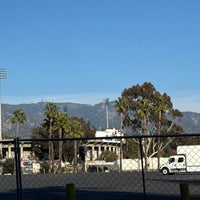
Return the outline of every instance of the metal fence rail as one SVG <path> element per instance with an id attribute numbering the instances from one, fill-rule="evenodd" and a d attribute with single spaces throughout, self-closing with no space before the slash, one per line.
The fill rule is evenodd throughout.
<path id="1" fill-rule="evenodd" d="M 1 141 L 3 157 L 1 161 L 0 190 L 0 200 L 10 199 L 25 200 L 67 199 L 66 188 L 66 184 L 73 183 L 75 186 L 77 200 L 91 199 L 102 199 L 106 200 L 114 199 L 118 200 L 129 199 L 180 199 L 180 184 L 185 183 L 189 185 L 191 199 L 200 199 L 200 170 L 186 172 L 182 169 L 178 170 L 178 173 L 174 173 L 169 175 L 164 175 L 157 169 L 163 164 L 167 162 L 169 156 L 177 155 L 177 147 L 187 145 L 186 151 L 189 156 L 196 160 L 195 165 L 200 165 L 200 152 L 194 152 L 194 146 L 200 145 L 200 134 L 186 134 L 182 135 L 131 136 L 102 138 L 71 138 L 61 139 L 43 139 L 39 140 L 19 139 L 5 141 Z M 40 152 L 44 159 L 37 159 L 35 151 L 44 146 L 48 147 L 49 142 L 53 142 L 55 153 L 53 162 L 46 159 L 48 157 L 44 152 Z M 63 144 L 63 159 L 69 162 L 63 162 L 61 171 L 59 171 L 58 148 L 60 140 Z M 111 157 L 106 157 L 104 152 L 110 152 Z M 77 152 L 74 148 L 75 143 L 78 148 Z M 160 148 L 156 148 L 158 144 Z M 148 150 L 148 153 L 144 153 Z"/>

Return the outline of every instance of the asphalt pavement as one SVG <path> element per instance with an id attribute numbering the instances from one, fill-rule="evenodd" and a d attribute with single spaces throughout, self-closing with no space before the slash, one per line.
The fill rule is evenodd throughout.
<path id="1" fill-rule="evenodd" d="M 132 172 L 122 173 L 112 172 L 110 173 L 94 173 L 62 174 L 48 174 L 26 175 L 22 175 L 22 200 L 52 200 L 59 199 L 68 200 L 66 189 L 66 184 L 73 183 L 75 186 L 76 200 L 122 200 L 135 200 L 155 200 L 159 199 L 166 200 L 176 200 L 180 199 L 180 183 L 188 183 L 190 188 L 191 196 L 191 200 L 200 200 L 200 174 L 182 174 L 170 176 L 165 176 L 157 172 L 153 172 L 145 173 L 144 182 L 143 181 L 142 174 L 138 172 Z M 18 196 L 17 197 L 16 183 L 15 176 L 0 176 L 0 200 L 16 200 Z"/>

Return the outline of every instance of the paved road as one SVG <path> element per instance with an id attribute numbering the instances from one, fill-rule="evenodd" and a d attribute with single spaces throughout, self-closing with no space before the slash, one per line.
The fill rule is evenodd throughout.
<path id="1" fill-rule="evenodd" d="M 90 173 L 68 174 L 51 174 L 23 175 L 22 180 L 22 200 L 44 200 L 67 199 L 66 190 L 66 184 L 70 183 L 74 183 L 76 188 L 76 194 L 77 200 L 113 200 L 111 199 L 120 200 L 130 199 L 145 200 L 155 200 L 160 199 L 175 200 L 180 199 L 180 191 L 179 187 L 180 183 L 188 183 L 189 185 L 192 200 L 200 199 L 200 174 L 185 174 L 169 175 L 165 176 L 157 172 L 151 172 L 145 173 L 145 186 L 143 183 L 142 174 L 138 172 L 124 173 Z M 14 176 L 0 176 L 0 200 L 12 200 L 16 199 L 16 182 Z M 146 195 L 144 197 L 144 190 Z"/>

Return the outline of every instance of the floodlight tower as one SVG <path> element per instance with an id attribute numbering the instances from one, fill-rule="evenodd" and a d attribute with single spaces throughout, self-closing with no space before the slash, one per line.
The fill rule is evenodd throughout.
<path id="1" fill-rule="evenodd" d="M 103 103 L 106 109 L 106 127 L 108 130 L 109 126 L 109 117 L 108 108 L 109 102 L 109 98 L 105 98 L 107 99 L 104 99 L 104 103 Z"/>
<path id="2" fill-rule="evenodd" d="M 0 68 L 0 140 L 1 142 L 3 138 L 2 135 L 2 114 L 1 109 L 2 111 L 1 106 L 2 102 L 1 87 L 1 80 L 6 79 L 6 69 L 4 68 Z M 2 143 L 0 143 L 0 153 L 2 153 Z"/>

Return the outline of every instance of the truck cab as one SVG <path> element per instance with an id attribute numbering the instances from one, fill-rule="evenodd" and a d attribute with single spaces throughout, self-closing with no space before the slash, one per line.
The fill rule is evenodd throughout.
<path id="1" fill-rule="evenodd" d="M 170 156 L 166 164 L 161 165 L 159 170 L 161 171 L 159 172 L 163 172 L 161 173 L 165 175 L 169 174 L 172 174 L 176 172 L 186 172 L 186 156 L 183 154 L 180 154 L 176 155 Z"/>

